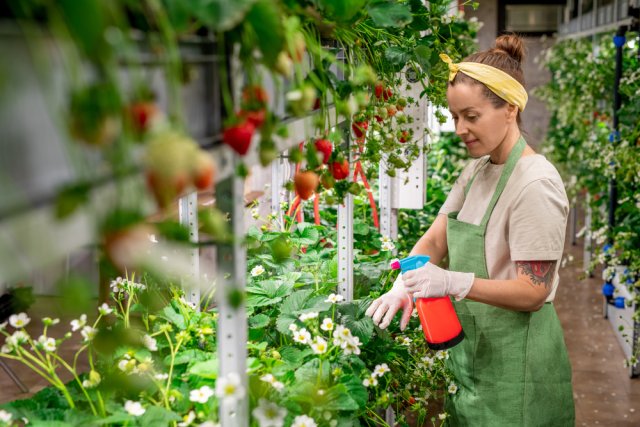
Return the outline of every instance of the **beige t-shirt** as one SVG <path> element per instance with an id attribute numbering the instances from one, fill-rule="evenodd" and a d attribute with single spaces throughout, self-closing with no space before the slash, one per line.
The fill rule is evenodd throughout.
<path id="1" fill-rule="evenodd" d="M 560 260 L 563 252 L 569 204 L 561 177 L 553 165 L 540 154 L 520 157 L 489 220 L 485 237 L 485 253 L 489 278 L 496 280 L 505 280 L 517 278 L 516 261 L 531 261 Z M 481 222 L 505 164 L 497 165 L 488 162 L 488 155 L 469 162 L 458 178 L 439 213 L 444 214 L 459 211 L 458 220 L 477 225 Z M 559 280 L 558 271 L 559 261 L 556 268 L 552 291 L 546 301 L 553 301 Z M 478 172 L 465 199 L 464 190 L 467 184 L 476 171 Z"/>

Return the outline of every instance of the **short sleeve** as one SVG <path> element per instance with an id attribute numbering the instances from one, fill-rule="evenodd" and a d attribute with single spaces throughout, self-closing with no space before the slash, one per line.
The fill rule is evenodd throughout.
<path id="1" fill-rule="evenodd" d="M 460 175 L 453 185 L 451 190 L 439 211 L 439 214 L 448 214 L 452 212 L 457 212 L 461 210 L 465 200 L 464 190 L 467 184 L 473 175 L 477 170 L 479 165 L 486 162 L 480 162 L 481 159 L 477 159 L 468 163 L 462 171 Z"/>
<path id="2" fill-rule="evenodd" d="M 532 182 L 525 186 L 514 204 L 509 219 L 509 237 L 510 255 L 512 261 L 551 260 L 559 260 L 563 253 L 567 219 L 569 211 L 568 200 L 562 184 L 548 179 L 541 179 Z"/>

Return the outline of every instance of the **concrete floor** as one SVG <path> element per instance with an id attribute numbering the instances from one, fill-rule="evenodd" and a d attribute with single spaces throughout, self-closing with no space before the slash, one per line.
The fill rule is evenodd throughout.
<path id="1" fill-rule="evenodd" d="M 561 280 L 556 297 L 555 306 L 562 324 L 572 366 L 573 376 L 574 397 L 576 405 L 576 426 L 640 426 L 640 378 L 629 379 L 629 370 L 624 365 L 624 354 L 616 338 L 612 327 L 608 320 L 603 318 L 603 302 L 601 290 L 603 284 L 599 271 L 591 278 L 578 280 L 582 272 L 583 249 L 580 240 L 576 246 L 572 246 L 568 243 L 565 249 L 565 255 L 572 254 L 575 260 L 560 271 Z"/>
<path id="2" fill-rule="evenodd" d="M 565 255 L 572 254 L 575 260 L 567 264 L 561 271 L 561 282 L 556 298 L 556 307 L 565 332 L 565 338 L 568 348 L 573 370 L 574 395 L 576 404 L 576 426 L 640 426 L 640 378 L 632 379 L 628 378 L 628 369 L 623 366 L 624 355 L 614 335 L 611 325 L 602 316 L 601 280 L 597 277 L 591 279 L 579 280 L 582 270 L 582 246 L 566 245 Z M 33 319 L 28 328 L 37 338 L 42 328 L 36 317 L 49 316 L 60 316 L 56 311 L 56 298 L 39 298 L 30 311 Z M 26 397 L 30 395 L 22 393 L 5 372 L 0 369 L 0 403 Z M 46 385 L 37 375 L 8 360 L 8 365 L 12 367 L 31 392 L 35 392 Z M 70 356 L 78 349 L 78 340 L 68 343 L 62 347 L 63 355 Z M 63 327 L 58 324 L 57 330 L 69 330 L 69 318 L 62 318 Z M 68 374 L 65 379 L 70 380 Z"/>

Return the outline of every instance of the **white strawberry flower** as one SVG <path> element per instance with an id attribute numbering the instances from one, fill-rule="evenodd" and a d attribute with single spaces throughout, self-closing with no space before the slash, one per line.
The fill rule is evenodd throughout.
<path id="1" fill-rule="evenodd" d="M 38 342 L 46 352 L 55 352 L 56 350 L 56 342 L 54 338 L 48 337 L 44 335 L 42 335 L 38 338 Z"/>
<path id="2" fill-rule="evenodd" d="M 17 328 L 22 328 L 26 326 L 30 323 L 31 319 L 28 317 L 26 313 L 22 312 L 23 313 L 16 314 L 12 314 L 9 318 L 9 323 L 12 327 Z"/>
<path id="3" fill-rule="evenodd" d="M 360 355 L 361 351 L 359 347 L 361 344 L 358 336 L 354 336 L 349 339 L 345 340 L 341 343 L 341 347 L 345 355 L 355 354 L 356 355 Z"/>
<path id="4" fill-rule="evenodd" d="M 148 350 L 153 352 L 158 350 L 157 344 L 157 340 L 150 336 L 145 334 L 143 338 L 143 343 L 144 345 Z"/>
<path id="5" fill-rule="evenodd" d="M 129 414 L 137 417 L 143 415 L 146 411 L 146 410 L 142 405 L 140 402 L 128 400 L 125 403 L 124 407 L 125 409 Z"/>
<path id="6" fill-rule="evenodd" d="M 383 242 L 381 245 L 381 251 L 393 251 L 395 248 L 395 246 L 393 242 Z"/>
<path id="7" fill-rule="evenodd" d="M 328 342 L 321 337 L 316 337 L 314 341 L 311 345 L 312 351 L 313 349 L 314 354 L 322 354 L 326 353 L 328 348 L 327 343 Z"/>
<path id="8" fill-rule="evenodd" d="M 196 415 L 194 411 L 190 411 L 188 414 L 183 417 L 183 421 L 178 423 L 177 426 L 180 427 L 186 427 L 192 424 L 195 419 L 196 419 Z"/>
<path id="9" fill-rule="evenodd" d="M 434 364 L 435 363 L 432 357 L 424 356 L 421 360 L 426 363 L 427 368 L 431 368 Z"/>
<path id="10" fill-rule="evenodd" d="M 260 380 L 271 384 L 276 380 L 274 376 L 272 374 L 268 373 L 269 374 L 266 374 L 261 377 L 260 376 Z"/>
<path id="11" fill-rule="evenodd" d="M 306 415 L 300 415 L 295 418 L 292 423 L 291 427 L 317 427 L 317 425 L 314 419 Z"/>
<path id="12" fill-rule="evenodd" d="M 390 370 L 387 364 L 383 363 L 378 365 L 374 368 L 373 376 L 382 377 L 386 372 L 390 372 Z"/>
<path id="13" fill-rule="evenodd" d="M 303 328 L 299 330 L 294 332 L 293 337 L 294 341 L 295 341 L 302 344 L 307 344 L 311 342 L 311 335 L 307 330 L 306 328 Z"/>
<path id="14" fill-rule="evenodd" d="M 264 267 L 261 265 L 256 265 L 251 271 L 251 276 L 253 277 L 257 277 L 261 275 L 266 271 Z"/>
<path id="15" fill-rule="evenodd" d="M 278 406 L 275 404 L 263 398 L 259 399 L 259 405 L 252 411 L 252 415 L 256 418 L 260 427 L 283 427 L 287 412 L 287 410 Z"/>
<path id="16" fill-rule="evenodd" d="M 445 420 L 447 418 L 447 414 L 445 413 L 440 413 L 438 416 L 439 420 Z"/>
<path id="17" fill-rule="evenodd" d="M 448 392 L 451 394 L 455 394 L 457 392 L 458 388 L 456 384 L 452 383 L 450 383 L 448 387 Z"/>
<path id="18" fill-rule="evenodd" d="M 241 383 L 240 378 L 237 373 L 229 373 L 226 377 L 218 378 L 216 386 L 216 396 L 221 400 L 223 404 L 233 404 L 238 400 L 244 398 L 245 394 L 245 390 Z"/>
<path id="19" fill-rule="evenodd" d="M 5 410 L 0 410 L 0 422 L 6 423 L 8 424 L 11 422 L 12 418 L 12 414 Z"/>
<path id="20" fill-rule="evenodd" d="M 279 391 L 283 389 L 284 389 L 284 383 L 283 383 L 279 381 L 273 381 L 275 382 L 271 383 L 272 387 L 277 390 Z"/>
<path id="21" fill-rule="evenodd" d="M 333 320 L 330 318 L 324 318 L 322 323 L 320 327 L 322 330 L 329 331 L 333 330 L 335 325 L 334 324 Z"/>
<path id="22" fill-rule="evenodd" d="M 413 340 L 411 338 L 407 337 L 402 337 L 401 340 L 401 344 L 404 345 L 409 346 L 412 342 Z"/>
<path id="23" fill-rule="evenodd" d="M 109 305 L 105 303 L 104 303 L 98 308 L 99 314 L 100 314 L 104 316 L 111 314 L 113 311 L 113 309 L 109 307 Z"/>
<path id="24" fill-rule="evenodd" d="M 23 330 L 19 330 L 14 332 L 11 336 L 7 337 L 5 341 L 7 345 L 13 348 L 18 347 L 22 344 L 23 344 L 28 340 L 28 336 Z"/>
<path id="25" fill-rule="evenodd" d="M 324 302 L 337 303 L 341 302 L 344 300 L 344 296 L 337 294 L 334 293 L 330 294 Z"/>
<path id="26" fill-rule="evenodd" d="M 445 360 L 449 358 L 449 354 L 448 351 L 443 351 L 441 350 L 436 352 L 436 358 L 438 358 L 440 360 Z"/>
<path id="27" fill-rule="evenodd" d="M 110 287 L 115 294 L 125 291 L 126 282 L 125 281 L 122 277 L 118 277 L 110 282 Z"/>
<path id="28" fill-rule="evenodd" d="M 163 381 L 167 379 L 168 379 L 169 375 L 166 373 L 159 373 L 154 375 L 154 379 L 158 380 L 159 381 Z"/>
<path id="29" fill-rule="evenodd" d="M 299 316 L 299 320 L 303 322 L 307 320 L 309 320 L 317 318 L 319 314 L 318 312 L 312 312 L 308 313 L 304 313 Z"/>
<path id="30" fill-rule="evenodd" d="M 379 384 L 375 375 L 372 375 L 363 380 L 363 385 L 366 387 L 371 387 L 376 386 Z"/>
<path id="31" fill-rule="evenodd" d="M 294 323 L 291 323 L 288 328 L 290 331 L 295 332 L 298 330 L 298 326 Z"/>
<path id="32" fill-rule="evenodd" d="M 90 326 L 86 326 L 81 330 L 81 334 L 83 337 L 85 342 L 88 342 L 93 340 L 98 332 L 97 329 Z"/>
<path id="33" fill-rule="evenodd" d="M 87 321 L 87 317 L 86 314 L 82 314 L 79 319 L 75 319 L 70 322 L 73 333 L 74 332 L 80 329 L 85 326 Z"/>
<path id="34" fill-rule="evenodd" d="M 200 389 L 191 390 L 189 397 L 190 401 L 200 403 L 205 403 L 214 395 L 214 391 L 210 387 L 205 385 L 199 388 Z"/>

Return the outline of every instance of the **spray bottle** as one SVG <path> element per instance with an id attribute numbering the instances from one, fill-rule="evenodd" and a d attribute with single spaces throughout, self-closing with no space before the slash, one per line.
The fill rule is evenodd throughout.
<path id="1" fill-rule="evenodd" d="M 434 298 L 419 298 L 416 302 L 416 307 L 428 347 L 434 350 L 442 350 L 450 348 L 456 345 L 462 341 L 464 337 L 464 333 L 452 303 L 449 296 Z M 423 255 L 416 255 L 398 260 L 393 260 L 390 267 L 394 270 L 400 269 L 402 273 L 422 267 L 429 261 L 430 257 Z"/>

